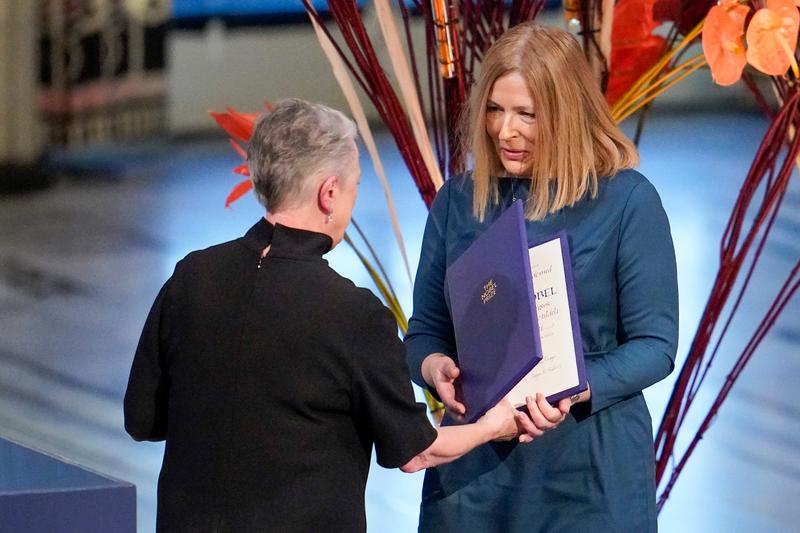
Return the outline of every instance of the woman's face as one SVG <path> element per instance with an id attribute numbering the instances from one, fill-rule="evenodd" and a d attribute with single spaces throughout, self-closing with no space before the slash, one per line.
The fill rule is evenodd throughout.
<path id="1" fill-rule="evenodd" d="M 530 176 L 533 163 L 536 129 L 536 119 L 531 96 L 524 78 L 518 71 L 511 71 L 495 80 L 489 95 L 486 107 L 486 129 L 493 142 L 498 156 L 508 174 L 518 176 Z"/>

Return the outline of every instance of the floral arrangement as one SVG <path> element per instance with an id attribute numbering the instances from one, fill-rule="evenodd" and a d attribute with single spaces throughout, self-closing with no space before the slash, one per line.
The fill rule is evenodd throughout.
<path id="1" fill-rule="evenodd" d="M 780 314 L 800 287 L 800 258 L 790 271 L 761 321 L 730 367 L 727 378 L 707 408 L 705 415 L 684 449 L 677 450 L 678 433 L 686 433 L 687 412 L 693 407 L 710 368 L 715 363 L 723 341 L 748 287 L 798 162 L 800 143 L 796 134 L 800 121 L 800 86 L 796 56 L 800 18 L 800 0 L 730 0 L 689 2 L 685 0 L 619 0 L 606 16 L 614 18 L 607 95 L 614 119 L 621 121 L 639 112 L 638 137 L 647 110 L 655 98 L 696 71 L 707 66 L 715 83 L 727 87 L 742 79 L 771 121 L 745 177 L 720 244 L 720 265 L 704 311 L 655 437 L 656 455 L 656 476 L 660 489 L 658 509 L 663 507 L 688 460 L 717 415 L 735 383 Z M 776 107 L 753 79 L 753 74 L 769 76 Z M 702 53 L 683 59 L 699 36 L 702 43 Z M 672 23 L 665 33 L 662 24 L 666 22 Z"/>
<path id="2" fill-rule="evenodd" d="M 226 198 L 225 207 L 229 208 L 234 202 L 243 196 L 253 188 L 252 182 L 249 178 L 250 173 L 247 161 L 247 153 L 245 149 L 240 143 L 247 143 L 252 136 L 258 113 L 241 113 L 232 107 L 228 107 L 226 112 L 209 112 L 210 116 L 216 121 L 219 126 L 229 134 L 229 141 L 234 150 L 241 156 L 244 162 L 233 169 L 233 173 L 248 177 L 236 184 Z M 264 101 L 265 110 L 271 111 L 272 107 L 269 101 Z"/>
<path id="3" fill-rule="evenodd" d="M 796 52 L 800 22 L 800 0 L 565 0 L 565 20 L 583 41 L 585 53 L 596 69 L 614 117 L 619 122 L 638 113 L 637 141 L 650 104 L 665 91 L 707 65 L 716 84 L 728 86 L 742 79 L 771 121 L 747 173 L 720 244 L 720 265 L 699 325 L 656 434 L 656 474 L 660 489 L 658 507 L 660 511 L 687 461 L 715 417 L 737 379 L 785 307 L 800 287 L 800 257 L 751 337 L 742 350 L 686 449 L 679 455 L 675 449 L 677 437 L 745 293 L 800 156 L 800 90 Z M 352 76 L 363 89 L 394 138 L 425 204 L 429 206 L 446 172 L 452 174 L 463 167 L 464 157 L 456 152 L 455 123 L 468 95 L 473 72 L 485 51 L 506 28 L 535 17 L 544 5 L 543 0 L 516 0 L 509 5 L 503 0 L 406 0 L 398 3 L 404 24 L 411 66 L 402 50 L 388 0 L 375 0 L 376 11 L 400 88 L 397 92 L 384 72 L 354 0 L 328 0 L 329 10 L 345 44 L 338 44 L 308 0 L 303 0 L 321 45 L 344 92 L 379 175 L 383 179 L 387 204 L 401 251 L 405 253 L 388 186 L 361 107 L 353 89 Z M 403 332 L 408 322 L 380 261 L 354 221 L 371 254 L 371 260 L 345 236 L 370 274 Z M 414 7 L 425 19 L 428 86 L 431 109 L 422 109 L 421 84 L 410 38 L 408 4 Z M 210 114 L 230 136 L 233 149 L 246 160 L 245 144 L 251 137 L 256 115 L 229 110 Z M 770 77 L 777 110 L 752 79 L 752 70 Z M 224 202 L 227 208 L 252 188 L 249 178 L 236 184 Z M 703 52 L 683 58 L 700 37 Z M 426 393 L 431 410 L 441 412 L 443 406 Z M 244 176 L 250 175 L 245 161 L 233 171 Z M 433 129 L 432 141 L 426 136 L 427 124 Z"/>
<path id="4" fill-rule="evenodd" d="M 767 0 L 766 5 L 752 13 L 749 3 L 736 0 L 722 0 L 719 4 L 712 7 L 706 17 L 702 38 L 703 51 L 715 82 L 723 86 L 731 85 L 739 80 L 747 63 L 768 76 L 783 76 L 791 68 L 795 78 L 800 77 L 795 56 L 800 22 L 799 0 Z"/>
<path id="5" fill-rule="evenodd" d="M 796 261 L 749 340 L 741 349 L 730 368 L 727 378 L 717 393 L 689 443 L 679 454 L 676 448 L 677 438 L 719 352 L 723 340 L 746 292 L 799 161 L 800 139 L 796 134 L 800 121 L 800 89 L 797 84 L 798 70 L 796 58 L 800 13 L 797 0 L 779 0 L 753 1 L 722 0 L 710 8 L 704 20 L 697 26 L 702 32 L 703 62 L 708 64 L 713 81 L 726 87 L 742 80 L 770 119 L 770 123 L 744 179 L 720 244 L 720 264 L 704 311 L 655 438 L 657 480 L 662 486 L 657 508 L 662 508 L 689 458 L 712 423 L 739 376 L 800 286 L 800 258 Z M 748 63 L 755 72 L 768 75 L 776 104 L 770 104 L 746 68 Z"/>

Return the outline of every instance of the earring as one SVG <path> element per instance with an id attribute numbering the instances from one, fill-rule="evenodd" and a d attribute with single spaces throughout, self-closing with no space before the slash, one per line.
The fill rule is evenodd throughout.
<path id="1" fill-rule="evenodd" d="M 333 219 L 333 217 L 332 212 L 331 212 L 327 214 L 326 219 L 326 223 L 331 223 Z"/>

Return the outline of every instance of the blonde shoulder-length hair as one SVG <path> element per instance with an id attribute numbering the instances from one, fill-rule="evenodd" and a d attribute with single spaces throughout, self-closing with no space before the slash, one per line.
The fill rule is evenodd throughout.
<path id="1" fill-rule="evenodd" d="M 577 40 L 566 31 L 533 23 L 522 23 L 510 29 L 495 42 L 485 56 L 480 76 L 473 89 L 463 136 L 463 153 L 471 152 L 474 158 L 473 177 L 474 182 L 473 209 L 475 216 L 482 222 L 489 202 L 496 206 L 499 202 L 498 179 L 505 171 L 486 128 L 486 108 L 495 80 L 512 71 L 520 73 L 526 80 L 534 107 L 537 128 L 531 175 L 531 190 L 525 213 L 527 220 L 538 220 L 576 202 L 588 193 L 593 199 L 597 195 L 599 177 L 613 175 L 622 169 L 635 167 L 638 163 L 638 153 L 634 145 L 616 125 Z"/>

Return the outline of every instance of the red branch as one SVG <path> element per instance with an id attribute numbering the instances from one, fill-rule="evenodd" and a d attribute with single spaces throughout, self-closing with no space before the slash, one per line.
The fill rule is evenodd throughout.
<path id="1" fill-rule="evenodd" d="M 656 436 L 656 480 L 660 484 L 673 453 L 678 433 L 714 358 L 747 286 L 781 204 L 800 149 L 800 136 L 795 136 L 788 149 L 784 150 L 785 142 L 792 127 L 798 126 L 798 106 L 800 102 L 800 93 L 794 91 L 775 116 L 758 150 L 738 197 L 721 242 L 720 265 L 714 285 L 686 360 L 680 373 Z M 663 505 L 684 465 L 714 418 L 738 376 L 797 288 L 798 262 L 750 341 L 740 355 L 716 399 L 691 443 L 672 472 L 659 501 L 659 510 Z M 746 276 L 724 328 L 710 357 L 704 361 L 711 338 L 749 252 L 758 238 L 758 242 Z M 753 221 L 742 240 L 747 212 L 762 184 L 764 194 Z M 776 175 L 776 168 L 782 155 L 783 159 Z"/>
<path id="2" fill-rule="evenodd" d="M 404 110 L 379 61 L 354 0 L 328 0 L 328 6 L 334 21 L 342 33 L 342 37 L 353 58 L 352 63 L 325 27 L 325 22 L 321 19 L 309 0 L 302 0 L 306 10 L 327 33 L 345 63 L 364 89 L 384 123 L 394 138 L 401 155 L 415 182 L 425 204 L 429 207 L 435 196 L 436 190 L 429 172 L 423 160 L 420 148 L 414 137 L 412 129 Z"/>
<path id="3" fill-rule="evenodd" d="M 745 347 L 728 376 L 699 429 L 679 462 L 674 468 L 666 485 L 658 500 L 657 507 L 659 512 L 670 494 L 679 475 L 691 454 L 713 421 L 722 404 L 727 397 L 735 382 L 759 345 L 774 324 L 776 320 L 800 286 L 800 261 L 798 261 L 782 286 L 775 301 L 762 320 L 753 336 Z"/>

